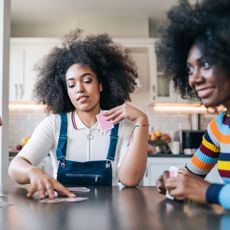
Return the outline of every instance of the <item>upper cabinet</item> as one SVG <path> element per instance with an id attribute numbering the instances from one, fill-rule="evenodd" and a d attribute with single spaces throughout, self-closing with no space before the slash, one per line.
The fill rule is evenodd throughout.
<path id="1" fill-rule="evenodd" d="M 134 94 L 138 94 L 142 93 L 148 94 L 148 103 L 153 100 L 152 95 L 152 79 L 156 78 L 156 69 L 154 51 L 154 40 L 150 38 L 138 38 L 134 39 L 130 38 L 128 39 L 115 39 L 115 41 L 122 45 L 126 50 L 136 65 L 139 77 L 137 81 L 137 86 L 135 91 Z"/>
<path id="2" fill-rule="evenodd" d="M 156 77 L 152 78 L 152 98 L 154 102 L 158 102 L 175 103 L 195 103 L 199 101 L 196 99 L 183 99 L 178 91 L 176 91 L 174 87 L 173 82 L 165 78 L 164 74 L 157 63 L 157 59 L 155 51 L 154 52 L 153 65 L 155 69 L 156 73 Z M 157 39 L 154 39 L 154 45 L 155 43 Z"/>
<path id="3" fill-rule="evenodd" d="M 134 93 L 136 95 L 148 95 L 140 99 L 141 96 L 134 99 L 146 100 L 144 101 L 149 104 L 152 102 L 171 102 L 175 103 L 188 102 L 188 101 L 181 99 L 180 95 L 174 91 L 172 83 L 165 79 L 162 72 L 157 68 L 157 60 L 154 48 L 156 39 L 150 38 L 115 38 L 114 41 L 122 45 L 130 55 L 137 67 L 139 78 L 137 81 L 137 87 Z M 55 38 L 12 38 L 10 45 L 10 93 L 9 97 L 11 102 L 18 101 L 32 101 L 32 96 L 33 88 L 36 76 L 36 73 L 34 69 L 36 63 L 54 47 L 60 45 L 60 41 Z"/>
<path id="4" fill-rule="evenodd" d="M 56 45 L 58 45 L 57 39 L 23 38 L 12 38 L 10 42 L 10 67 L 9 72 L 10 76 L 9 89 L 9 99 L 12 103 L 12 101 L 32 101 L 32 93 L 36 75 L 34 68 L 37 62 L 52 48 Z"/>

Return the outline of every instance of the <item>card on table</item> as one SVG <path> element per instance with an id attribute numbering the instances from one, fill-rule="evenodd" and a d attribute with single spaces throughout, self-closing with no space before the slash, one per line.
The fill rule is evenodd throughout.
<path id="1" fill-rule="evenodd" d="M 178 173 L 178 171 L 179 171 L 177 167 L 173 166 L 172 165 L 169 169 L 169 175 L 170 179 L 172 177 L 177 177 Z M 174 199 L 174 197 L 170 195 L 169 191 L 166 191 L 166 197 L 170 199 Z"/>
<path id="2" fill-rule="evenodd" d="M 99 124 L 101 130 L 103 131 L 111 129 L 114 127 L 113 123 L 111 121 L 107 121 L 105 116 L 102 114 L 97 114 L 96 117 Z"/>
<path id="3" fill-rule="evenodd" d="M 90 189 L 86 187 L 67 187 L 68 190 L 72 192 L 80 192 L 85 193 L 90 192 Z"/>
<path id="4" fill-rule="evenodd" d="M 39 203 L 55 203 L 70 202 L 80 202 L 85 200 L 89 200 L 88 199 L 87 197 L 73 197 L 75 198 L 68 197 L 64 197 L 66 198 L 56 198 L 52 200 L 48 198 L 44 199 L 39 201 Z"/>

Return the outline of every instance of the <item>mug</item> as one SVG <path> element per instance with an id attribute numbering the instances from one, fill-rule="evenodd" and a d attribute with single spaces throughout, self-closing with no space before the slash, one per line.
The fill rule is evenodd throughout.
<path id="1" fill-rule="evenodd" d="M 173 141 L 169 143 L 169 146 L 171 150 L 172 154 L 174 154 L 175 155 L 180 153 L 180 142 L 178 141 Z"/>

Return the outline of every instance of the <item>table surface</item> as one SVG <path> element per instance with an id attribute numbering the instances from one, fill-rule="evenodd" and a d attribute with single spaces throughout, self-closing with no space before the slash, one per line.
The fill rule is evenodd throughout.
<path id="1" fill-rule="evenodd" d="M 89 198 L 88 200 L 76 203 L 43 204 L 34 199 L 25 198 L 26 190 L 21 188 L 10 191 L 8 197 L 1 197 L 2 200 L 8 200 L 14 204 L 0 209 L 0 229 L 3 230 L 64 230 L 89 230 L 93 229 L 106 230 L 137 230 L 154 229 L 161 230 L 173 229 L 177 230 L 184 229 L 200 229 L 204 230 L 221 229 L 230 229 L 230 212 L 223 210 L 219 205 L 199 205 L 188 201 L 184 202 L 180 202 L 168 200 L 163 195 L 158 194 L 155 187 L 149 187 L 127 188 L 120 189 L 117 187 L 93 187 L 89 193 L 77 193 L 78 196 L 85 196 Z"/>

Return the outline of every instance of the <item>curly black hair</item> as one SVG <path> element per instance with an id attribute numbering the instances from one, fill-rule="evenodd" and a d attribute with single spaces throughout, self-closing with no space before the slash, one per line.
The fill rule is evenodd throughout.
<path id="1" fill-rule="evenodd" d="M 109 109 L 122 104 L 129 99 L 130 102 L 130 94 L 135 90 L 136 80 L 138 77 L 136 66 L 129 56 L 125 49 L 113 41 L 108 34 L 90 35 L 82 38 L 82 31 L 78 29 L 71 32 L 65 36 L 62 47 L 55 47 L 41 62 L 37 64 L 36 69 L 38 72 L 38 78 L 35 84 L 34 95 L 36 99 L 46 105 L 47 111 L 54 113 L 69 112 L 75 110 L 75 109 L 68 96 L 65 74 L 70 66 L 77 63 L 89 66 L 96 74 L 99 82 L 103 87 L 100 97 L 100 107 L 103 109 Z"/>
<path id="2" fill-rule="evenodd" d="M 190 49 L 194 43 L 198 46 L 206 60 L 213 64 L 221 66 L 228 73 L 230 73 L 230 0 L 209 0 L 197 1 L 195 5 L 190 4 L 188 0 L 180 0 L 178 5 L 175 6 L 170 9 L 167 14 L 167 24 L 160 29 L 160 38 L 156 44 L 156 52 L 160 67 L 163 69 L 165 76 L 174 82 L 174 87 L 180 91 L 182 97 L 192 97 L 195 95 L 188 83 L 187 57 Z"/>

